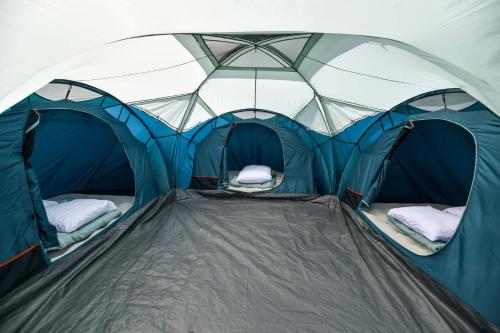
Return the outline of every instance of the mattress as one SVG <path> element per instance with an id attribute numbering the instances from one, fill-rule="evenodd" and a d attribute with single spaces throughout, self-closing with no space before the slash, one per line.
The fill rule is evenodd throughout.
<path id="1" fill-rule="evenodd" d="M 274 177 L 273 179 L 274 185 L 271 187 L 256 186 L 255 184 L 252 184 L 248 186 L 237 186 L 231 185 L 231 184 L 226 187 L 226 189 L 230 190 L 243 192 L 250 193 L 266 191 L 276 187 L 282 183 L 284 176 L 284 174 L 280 172 L 274 172 Z M 228 176 L 230 180 L 231 180 L 238 176 L 238 171 L 228 171 Z"/>
<path id="2" fill-rule="evenodd" d="M 49 200 L 59 201 L 58 202 L 71 200 L 78 199 L 92 199 L 109 200 L 113 202 L 122 213 L 122 214 L 129 210 L 133 205 L 135 200 L 135 196 L 104 195 L 92 194 L 68 193 L 49 198 Z M 74 251 L 80 247 L 94 237 L 100 233 L 107 227 L 116 221 L 119 218 L 112 220 L 107 224 L 103 227 L 96 230 L 87 238 L 72 245 L 64 249 L 52 251 L 47 252 L 51 260 L 51 261 L 55 261 L 70 253 Z"/>
<path id="3" fill-rule="evenodd" d="M 393 208 L 409 206 L 424 206 L 429 205 L 437 209 L 442 210 L 448 208 L 449 206 L 444 205 L 424 203 L 420 204 L 410 203 L 372 203 L 370 210 L 363 210 L 362 212 L 369 220 L 389 237 L 406 249 L 418 255 L 426 256 L 435 253 L 431 249 L 425 246 L 406 234 L 395 226 L 389 219 L 387 212 Z"/>

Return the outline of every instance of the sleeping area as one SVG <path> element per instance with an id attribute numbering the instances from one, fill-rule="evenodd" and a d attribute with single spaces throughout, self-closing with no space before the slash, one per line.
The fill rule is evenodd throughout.
<path id="1" fill-rule="evenodd" d="M 473 138 L 466 130 L 450 122 L 438 120 L 416 121 L 410 130 L 397 140 L 383 166 L 378 179 L 371 191 L 376 192 L 373 202 L 362 205 L 362 212 L 369 221 L 389 238 L 404 248 L 418 255 L 431 255 L 443 248 L 454 236 L 465 210 L 473 178 L 475 159 L 475 147 Z"/>
<path id="2" fill-rule="evenodd" d="M 51 260 L 56 260 L 78 248 L 109 227 L 134 205 L 135 197 L 134 174 L 123 146 L 113 130 L 109 125 L 93 115 L 73 110 L 45 110 L 33 113 L 33 117 L 37 119 L 29 155 L 26 156 L 30 167 L 28 171 L 38 188 L 43 204 L 38 213 L 41 219 L 48 223 L 45 228 L 52 234 L 56 231 L 57 239 L 54 246 L 44 246 Z M 42 227 L 39 231 L 42 234 L 50 233 Z"/>
<path id="3" fill-rule="evenodd" d="M 279 137 L 276 132 L 265 126 L 253 123 L 239 123 L 232 128 L 228 136 L 226 146 L 226 158 L 224 167 L 227 171 L 228 180 L 223 181 L 223 187 L 227 190 L 251 193 L 271 190 L 280 185 L 283 179 L 284 164 L 283 159 L 283 148 Z"/>

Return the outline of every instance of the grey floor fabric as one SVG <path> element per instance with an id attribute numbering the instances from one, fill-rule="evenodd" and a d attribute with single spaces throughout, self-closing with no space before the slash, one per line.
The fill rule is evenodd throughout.
<path id="1" fill-rule="evenodd" d="M 299 196 L 269 195 L 258 199 L 236 197 L 230 194 L 208 192 L 202 195 L 192 191 L 178 191 L 176 199 L 172 196 L 155 201 L 125 222 L 91 243 L 83 252 L 65 258 L 15 290 L 0 301 L 0 332 L 13 332 L 254 332 L 460 332 L 496 330 L 486 322 L 394 252 L 387 244 L 377 237 L 347 208 L 343 211 L 335 197 L 303 198 Z"/>

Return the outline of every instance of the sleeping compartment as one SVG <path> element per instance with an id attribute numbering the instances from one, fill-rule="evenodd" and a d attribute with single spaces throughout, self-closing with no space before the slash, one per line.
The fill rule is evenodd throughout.
<path id="1" fill-rule="evenodd" d="M 382 172 L 385 176 L 374 201 L 364 213 L 372 222 L 388 236 L 405 248 L 419 255 L 429 255 L 438 251 L 446 245 L 449 240 L 431 241 L 419 232 L 415 232 L 417 227 L 410 228 L 388 214 L 391 209 L 410 206 L 431 206 L 436 214 L 428 217 L 432 223 L 443 223 L 448 216 L 441 213 L 445 209 L 452 207 L 462 207 L 466 205 L 473 178 L 475 162 L 475 144 L 472 135 L 466 130 L 460 126 L 448 121 L 438 120 L 424 120 L 413 122 L 414 127 L 407 132 L 393 148 Z M 417 207 L 416 214 L 421 214 L 426 208 Z M 461 220 L 457 217 L 457 224 Z"/>
<path id="2" fill-rule="evenodd" d="M 228 171 L 227 182 L 223 182 L 227 189 L 246 192 L 256 192 L 269 190 L 280 185 L 283 180 L 284 174 L 284 168 L 283 149 L 281 141 L 276 132 L 265 126 L 255 123 L 235 123 L 228 136 L 225 150 L 226 154 L 224 163 L 226 163 L 225 169 Z M 253 183 L 242 183 L 237 180 L 240 172 L 246 167 L 255 165 L 269 167 L 271 170 L 271 181 L 260 181 Z"/>
<path id="3" fill-rule="evenodd" d="M 80 199 L 110 200 L 116 206 L 105 213 L 93 212 L 89 214 L 99 215 L 70 233 L 65 233 L 58 231 L 58 238 L 62 249 L 55 249 L 49 253 L 52 258 L 57 258 L 66 253 L 73 250 L 105 228 L 133 206 L 135 197 L 135 188 L 134 175 L 124 148 L 114 131 L 108 124 L 93 115 L 73 110 L 47 110 L 39 112 L 40 122 L 36 129 L 32 154 L 29 160 L 38 180 L 41 196 L 45 200 L 45 204 L 54 201 L 60 204 L 64 203 L 67 209 L 73 209 L 76 218 L 79 212 L 83 214 L 89 209 L 87 201 L 80 201 L 84 206 L 72 206 L 68 203 Z M 61 216 L 72 212 L 54 211 L 54 207 L 45 207 L 49 221 L 56 216 Z M 103 202 L 91 202 L 98 205 Z"/>

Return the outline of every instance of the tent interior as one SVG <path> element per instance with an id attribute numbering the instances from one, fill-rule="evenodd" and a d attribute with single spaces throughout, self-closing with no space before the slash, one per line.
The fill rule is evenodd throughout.
<path id="1" fill-rule="evenodd" d="M 133 171 L 123 146 L 116 134 L 108 124 L 93 115 L 75 110 L 66 110 L 42 110 L 38 112 L 40 119 L 35 131 L 32 154 L 29 158 L 29 162 L 35 173 L 42 198 L 48 202 L 62 203 L 82 199 L 91 199 L 108 200 L 114 203 L 121 215 L 125 213 L 133 206 L 135 199 L 135 180 Z M 56 260 L 75 250 L 94 237 L 117 220 L 119 215 L 102 223 L 98 223 L 79 235 L 62 233 L 58 232 L 59 247 L 47 249 L 51 260 Z M 50 206 L 45 208 L 50 222 Z M 70 234 L 73 239 L 67 242 Z"/>
<path id="2" fill-rule="evenodd" d="M 228 15 L 205 31 L 203 18 L 196 27 L 171 34 L 164 20 L 126 20 L 102 5 L 102 17 L 75 17 L 67 36 L 38 57 L 23 58 L 27 50 L 39 51 L 40 43 L 26 37 L 18 56 L 31 66 L 20 66 L 8 51 L 0 65 L 0 84 L 0 173 L 0 262 L 0 331 L 223 332 L 437 331 L 442 332 L 499 331 L 500 230 L 494 219 L 500 215 L 500 196 L 491 195 L 500 186 L 499 113 L 496 78 L 488 65 L 497 53 L 479 53 L 461 42 L 465 30 L 441 29 L 458 23 L 452 15 L 472 12 L 461 3 L 442 14 L 427 38 L 411 40 L 363 30 L 368 21 L 356 28 L 322 33 L 289 24 L 278 29 L 254 24 L 263 12 L 243 17 L 254 25 L 226 28 Z M 401 230 L 389 216 L 391 210 L 428 207 L 441 211 L 463 207 L 466 212 L 457 221 L 456 233 L 427 247 Z M 72 7 L 33 21 L 49 27 Z M 118 18 L 127 24 L 115 35 L 112 23 L 96 35 L 98 25 Z M 81 200 L 94 200 L 100 211 L 80 217 L 91 206 L 75 206 Z M 34 112 L 41 115 L 35 131 L 23 132 Z M 23 152 L 29 132 L 34 144 L 27 160 Z M 378 21 L 376 25 L 407 21 L 396 15 Z M 141 13 L 141 8 L 129 2 L 120 9 Z M 344 195 L 349 188 L 359 201 L 351 205 Z M 0 25 L 15 25 L 26 20 L 0 20 Z M 466 30 L 484 31 L 467 21 Z M 420 22 L 411 29 L 412 35 L 424 28 Z M 58 27 L 45 35 L 66 33 Z M 213 18 L 227 8 L 213 8 Z M 276 15 L 276 22 L 296 14 Z M 30 30 L 21 25 L 5 31 Z M 356 15 L 368 12 L 364 6 Z M 12 41 L 7 49 L 17 49 Z"/>
<path id="3" fill-rule="evenodd" d="M 451 240 L 431 242 L 425 239 L 408 233 L 387 214 L 390 209 L 404 206 L 427 205 L 442 210 L 452 207 L 466 206 L 474 175 L 475 168 L 476 150 L 473 136 L 464 128 L 454 123 L 442 120 L 424 120 L 412 122 L 398 137 L 386 158 L 384 176 L 375 199 L 369 206 L 364 208 L 363 214 L 372 221 L 374 225 L 399 244 L 413 253 L 421 255 L 431 255 L 443 248 Z M 441 223 L 438 219 L 434 223 Z"/>

